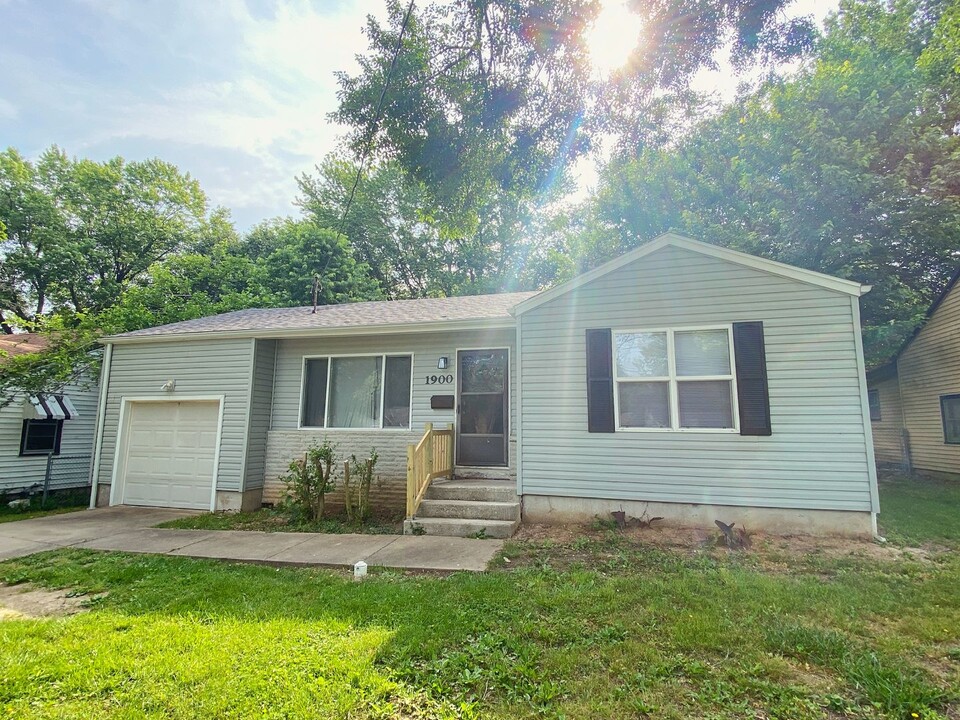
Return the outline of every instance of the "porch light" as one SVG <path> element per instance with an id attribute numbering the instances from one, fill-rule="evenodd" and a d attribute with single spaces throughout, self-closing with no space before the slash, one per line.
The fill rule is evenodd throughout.
<path id="1" fill-rule="evenodd" d="M 438 369 L 443 370 L 447 369 L 449 360 L 447 356 L 440 356 L 438 360 L 438 366 L 437 364 Z"/>

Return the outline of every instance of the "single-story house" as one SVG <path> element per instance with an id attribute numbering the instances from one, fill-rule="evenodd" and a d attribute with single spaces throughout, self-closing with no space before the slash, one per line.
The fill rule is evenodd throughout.
<path id="1" fill-rule="evenodd" d="M 942 293 L 929 309 L 924 321 L 890 361 L 868 373 L 868 393 L 877 462 L 935 474 L 960 477 L 960 269 Z"/>
<path id="2" fill-rule="evenodd" d="M 94 466 L 93 502 L 212 509 L 254 508 L 277 500 L 283 489 L 277 478 L 309 444 L 329 437 L 346 456 L 378 450 L 376 499 L 402 509 L 406 495 L 408 447 L 424 436 L 424 426 L 453 427 L 455 475 L 491 478 L 508 485 L 526 520 L 542 522 L 590 519 L 622 509 L 630 516 L 662 516 L 665 522 L 711 525 L 717 519 L 754 529 L 871 536 L 879 509 L 857 300 L 869 287 L 686 238 L 671 232 L 565 284 L 543 292 L 345 304 L 315 308 L 251 309 L 107 337 Z M 447 487 L 447 509 L 466 502 Z"/>
<path id="3" fill-rule="evenodd" d="M 80 385 L 70 385 L 55 393 L 32 395 L 19 393 L 10 398 L 0 398 L 0 402 L 7 400 L 0 408 L 0 496 L 21 494 L 40 491 L 50 470 L 49 483 L 54 490 L 83 487 L 90 485 L 90 466 L 98 395 L 96 389 Z M 47 344 L 43 336 L 25 333 L 0 336 L 0 364 L 15 356 L 42 351 Z"/>

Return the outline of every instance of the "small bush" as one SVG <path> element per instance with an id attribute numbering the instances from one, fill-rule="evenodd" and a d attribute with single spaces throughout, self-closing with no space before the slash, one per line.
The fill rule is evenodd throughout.
<path id="1" fill-rule="evenodd" d="M 356 455 L 351 455 L 351 461 L 344 467 L 344 501 L 346 514 L 349 521 L 362 523 L 371 516 L 370 499 L 370 490 L 379 454 L 373 448 L 368 459 L 362 460 L 358 459 Z"/>
<path id="2" fill-rule="evenodd" d="M 294 511 L 312 522 L 321 518 L 324 512 L 326 495 L 335 488 L 333 473 L 338 461 L 336 447 L 325 438 L 320 446 L 312 445 L 306 452 L 303 458 L 294 460 L 290 463 L 288 473 L 281 478 L 286 483 L 288 500 Z"/>

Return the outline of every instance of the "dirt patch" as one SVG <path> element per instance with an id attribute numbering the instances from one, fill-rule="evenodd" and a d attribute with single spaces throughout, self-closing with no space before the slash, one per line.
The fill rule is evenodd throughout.
<path id="1" fill-rule="evenodd" d="M 22 585 L 11 586 L 0 584 L 0 620 L 30 618 L 55 617 L 72 615 L 88 610 L 82 605 L 90 600 L 90 596 L 71 596 L 67 590 L 48 590 Z"/>
<path id="2" fill-rule="evenodd" d="M 513 539 L 538 545 L 564 547 L 588 540 L 600 542 L 609 541 L 613 535 L 621 542 L 633 546 L 647 546 L 693 554 L 729 554 L 719 531 L 702 528 L 662 527 L 628 527 L 620 531 L 588 524 L 556 526 L 550 525 L 522 524 Z M 785 560 L 800 557 L 814 557 L 826 560 L 849 559 L 886 561 L 895 562 L 909 559 L 920 562 L 931 562 L 938 553 L 928 548 L 903 548 L 871 541 L 837 537 L 791 536 L 772 535 L 758 532 L 749 534 L 751 547 L 743 551 L 775 570 L 778 564 L 788 565 Z"/>

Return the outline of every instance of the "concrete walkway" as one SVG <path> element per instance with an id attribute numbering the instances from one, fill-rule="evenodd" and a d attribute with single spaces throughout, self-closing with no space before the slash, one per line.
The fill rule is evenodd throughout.
<path id="1" fill-rule="evenodd" d="M 281 532 L 182 530 L 154 528 L 156 524 L 192 514 L 188 511 L 126 507 L 113 507 L 62 514 L 0 524 L 0 561 L 47 550 L 70 547 L 264 563 L 275 565 L 349 567 L 362 559 L 370 566 L 416 570 L 445 571 L 482 571 L 503 546 L 503 540 L 479 540 L 450 537 L 346 534 L 286 533 Z"/>

